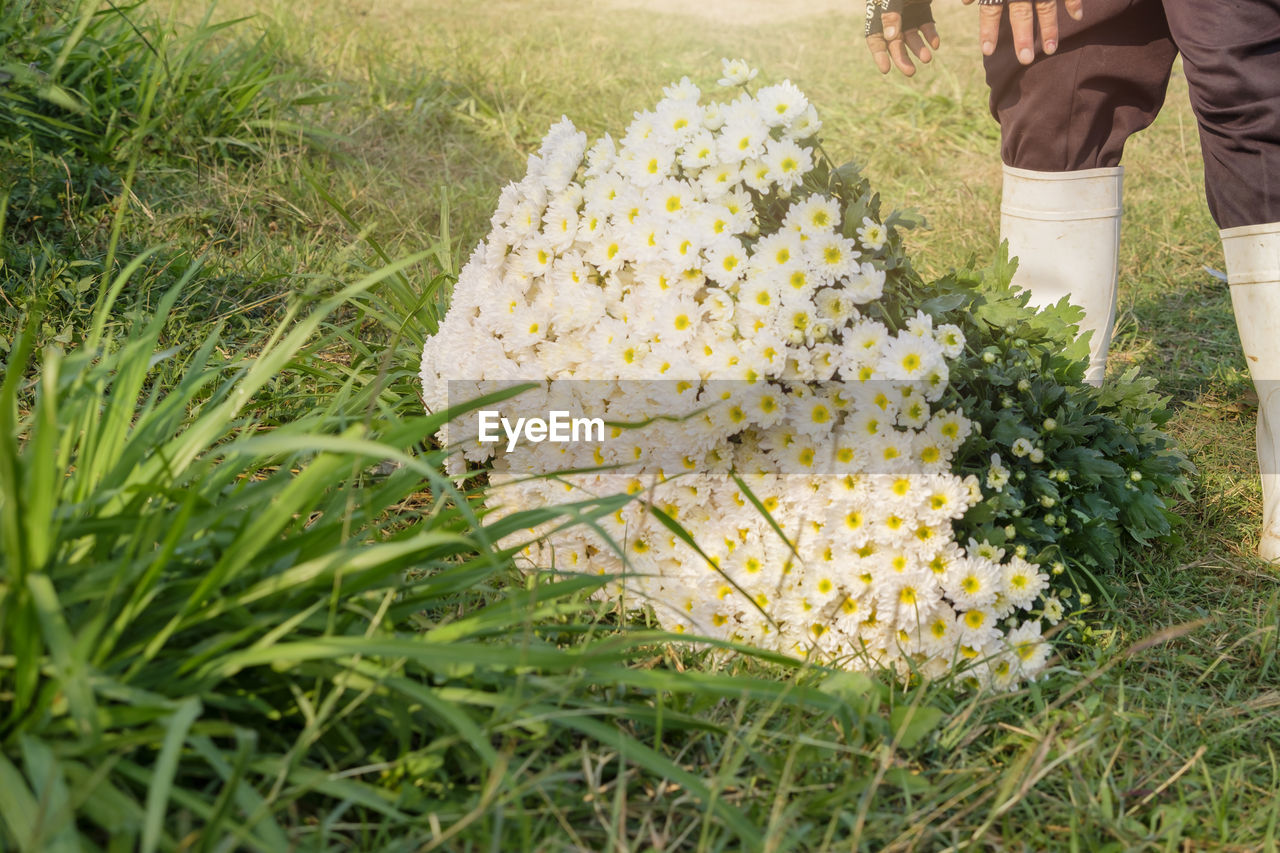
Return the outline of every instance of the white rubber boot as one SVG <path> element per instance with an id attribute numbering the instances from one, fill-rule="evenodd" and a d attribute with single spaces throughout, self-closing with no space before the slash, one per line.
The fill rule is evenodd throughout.
<path id="1" fill-rule="evenodd" d="M 1232 302 L 1242 346 L 1259 399 L 1257 430 L 1257 451 L 1263 487 L 1263 524 L 1259 548 L 1260 556 L 1265 560 L 1280 562 L 1280 222 L 1221 230 L 1221 235 L 1226 262 Z"/>
<path id="2" fill-rule="evenodd" d="M 1009 242 L 1009 256 L 1018 256 L 1018 268 L 1012 282 L 1032 293 L 1030 304 L 1037 308 L 1058 302 L 1064 295 L 1085 311 L 1079 332 L 1092 332 L 1090 362 L 1085 381 L 1101 386 L 1115 319 L 1117 268 L 1122 202 L 1122 166 L 1065 172 L 1038 172 L 1005 166 L 1001 210 L 1001 236 Z"/>

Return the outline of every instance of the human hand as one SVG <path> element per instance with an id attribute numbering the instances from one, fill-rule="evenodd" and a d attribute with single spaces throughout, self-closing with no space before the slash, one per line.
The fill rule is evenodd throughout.
<path id="1" fill-rule="evenodd" d="M 1058 46 L 1058 14 L 1060 5 L 1073 20 L 1081 20 L 1083 16 L 1083 0 L 1013 0 L 1008 0 L 1009 15 L 1015 50 L 1019 62 L 1024 65 L 1030 64 L 1034 58 L 1035 25 L 1038 23 L 1045 54 L 1054 54 Z M 989 56 L 993 54 L 998 43 L 1002 11 L 1006 0 L 977 0 L 980 6 L 980 41 L 983 54 Z M 962 0 L 967 6 L 975 0 Z"/>
<path id="2" fill-rule="evenodd" d="M 866 0 L 866 41 L 879 71 L 885 75 L 895 66 L 907 77 L 913 76 L 916 70 L 907 49 L 925 64 L 932 60 L 931 48 L 936 50 L 940 42 L 931 11 L 930 0 Z"/>

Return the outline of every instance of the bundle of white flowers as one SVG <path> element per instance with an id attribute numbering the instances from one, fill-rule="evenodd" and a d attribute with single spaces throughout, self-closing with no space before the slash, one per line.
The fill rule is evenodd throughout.
<path id="1" fill-rule="evenodd" d="M 607 592 L 630 606 L 648 606 L 669 630 L 754 645 L 856 668 L 882 666 L 932 677 L 963 667 L 970 683 L 1011 686 L 1040 673 L 1050 652 L 1033 609 L 1047 597 L 1048 577 L 1033 563 L 985 543 L 958 544 L 951 524 L 982 497 L 978 481 L 951 473 L 951 457 L 972 429 L 964 414 L 938 405 L 948 385 L 948 363 L 965 349 L 962 331 L 918 311 L 895 332 L 859 311 L 881 297 L 886 274 L 876 261 L 888 231 L 871 217 L 849 223 L 837 199 L 804 183 L 816 163 L 817 112 L 789 81 L 710 104 L 687 78 L 667 88 L 654 110 L 639 113 L 618 142 L 606 135 L 591 146 L 567 118 L 552 127 L 521 181 L 504 188 L 489 234 L 460 273 L 450 310 L 423 353 L 421 372 L 427 409 L 436 412 L 514 380 L 539 380 L 535 394 L 518 396 L 518 412 L 574 412 L 588 434 L 560 443 L 498 425 L 493 413 L 473 412 L 452 422 L 439 436 L 469 461 L 490 464 L 490 500 L 497 514 L 624 492 L 635 499 L 596 525 L 535 528 L 523 553 L 532 566 L 614 576 Z M 740 86 L 755 75 L 742 61 L 725 62 L 724 86 Z M 589 438 L 593 422 L 608 423 L 607 434 Z"/>

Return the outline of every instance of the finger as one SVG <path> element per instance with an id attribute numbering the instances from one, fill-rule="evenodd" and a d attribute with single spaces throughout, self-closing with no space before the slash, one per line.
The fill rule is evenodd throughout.
<path id="1" fill-rule="evenodd" d="M 935 50 L 939 48 L 940 44 L 940 38 L 935 26 L 933 23 L 926 23 L 920 27 L 920 32 L 928 44 Z"/>
<path id="2" fill-rule="evenodd" d="M 1003 6 L 997 5 L 982 5 L 979 9 L 979 34 L 982 53 L 988 56 L 993 55 L 999 36 Z"/>
<path id="3" fill-rule="evenodd" d="M 884 39 L 891 44 L 895 39 L 900 38 L 902 26 L 902 17 L 899 12 L 885 12 L 881 15 Z"/>
<path id="4" fill-rule="evenodd" d="M 1036 4 L 1036 16 L 1040 31 L 1041 39 L 1045 54 L 1053 54 L 1057 49 L 1058 44 L 1057 7 L 1056 0 L 1041 0 Z"/>
<path id="5" fill-rule="evenodd" d="M 1033 4 L 1028 0 L 1019 0 L 1007 4 L 1015 51 L 1019 62 L 1024 65 L 1029 65 L 1034 57 L 1034 13 Z"/>
<path id="6" fill-rule="evenodd" d="M 1083 0 L 1065 0 L 1065 8 L 1069 15 L 1075 20 L 1082 20 L 1083 16 Z"/>
<path id="7" fill-rule="evenodd" d="M 866 38 L 867 44 L 877 68 L 881 74 L 886 74 L 890 71 L 891 63 L 885 40 L 882 35 L 876 34 Z"/>
<path id="8" fill-rule="evenodd" d="M 916 69 L 907 52 L 903 39 L 900 37 L 887 42 L 888 50 L 893 63 L 904 76 L 910 77 L 915 74 Z"/>
<path id="9" fill-rule="evenodd" d="M 904 36 L 904 41 L 909 50 L 924 63 L 930 62 L 932 57 L 930 49 L 925 43 L 919 30 L 914 29 L 907 32 Z"/>

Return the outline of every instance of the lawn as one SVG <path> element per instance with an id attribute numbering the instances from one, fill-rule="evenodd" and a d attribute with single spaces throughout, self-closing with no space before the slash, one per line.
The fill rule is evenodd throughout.
<path id="1" fill-rule="evenodd" d="M 938 2 L 943 48 L 913 79 L 879 76 L 861 42 L 861 11 L 827 3 L 796 13 L 779 4 L 384 0 L 226 0 L 208 12 L 197 4 L 64 4 L 22 0 L 0 6 L 0 188 L 0 850 L 380 850 L 1275 849 L 1280 831 L 1280 574 L 1254 557 L 1261 501 L 1252 449 L 1255 402 L 1234 331 L 1215 228 L 1205 208 L 1196 129 L 1179 69 L 1160 119 L 1128 145 L 1115 374 L 1132 365 L 1157 378 L 1175 413 L 1168 426 L 1198 470 L 1176 539 L 1128 553 L 1081 634 L 1061 644 L 1049 675 L 1011 694 L 975 694 L 828 672 L 767 656 L 708 659 L 589 600 L 591 582 L 523 577 L 494 545 L 503 533 L 556 515 L 485 524 L 475 495 L 444 477 L 417 391 L 417 357 L 507 181 L 517 180 L 548 126 L 565 114 L 591 136 L 617 131 L 682 75 L 712 89 L 723 57 L 747 57 L 768 83 L 790 78 L 818 106 L 830 157 L 858 162 L 888 207 L 918 210 L 932 226 L 909 235 L 916 266 L 929 276 L 996 254 L 999 216 L 998 130 L 988 115 L 972 8 Z"/>

